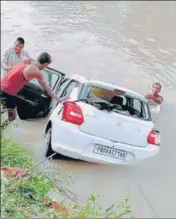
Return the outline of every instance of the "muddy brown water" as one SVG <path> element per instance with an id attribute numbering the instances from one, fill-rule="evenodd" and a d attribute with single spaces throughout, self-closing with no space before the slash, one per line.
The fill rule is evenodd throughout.
<path id="1" fill-rule="evenodd" d="M 62 165 L 66 171 L 74 177 L 75 184 L 68 185 L 72 190 L 79 195 L 79 200 L 85 200 L 91 191 L 98 194 L 105 193 L 102 203 L 106 205 L 119 200 L 122 195 L 127 194 L 131 197 L 133 215 L 137 217 L 176 217 L 175 206 L 176 186 L 176 141 L 175 136 L 176 112 L 176 30 L 175 25 L 176 17 L 175 13 L 176 7 L 176 1 L 155 2 L 149 1 L 141 2 L 135 1 L 128 2 L 84 1 L 39 2 L 32 1 L 10 2 L 2 1 L 1 6 L 1 55 L 5 49 L 11 46 L 16 37 L 23 36 L 26 41 L 26 48 L 34 58 L 42 51 L 47 50 L 53 57 L 52 66 L 65 72 L 74 73 L 118 84 L 129 88 L 144 94 L 149 90 L 153 82 L 158 81 L 162 83 L 164 100 L 163 109 L 158 118 L 157 127 L 161 130 L 162 136 L 161 152 L 157 157 L 125 166 L 121 165 L 116 166 L 93 164 L 83 162 L 67 161 L 55 161 L 55 165 Z M 10 126 L 7 132 L 31 150 L 33 154 L 34 162 L 44 159 L 43 133 L 46 119 L 35 121 L 17 121 L 18 126 Z M 42 166 L 50 172 L 49 163 Z"/>

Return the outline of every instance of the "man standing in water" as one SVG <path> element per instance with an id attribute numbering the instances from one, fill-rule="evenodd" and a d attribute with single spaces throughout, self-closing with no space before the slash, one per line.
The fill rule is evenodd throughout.
<path id="1" fill-rule="evenodd" d="M 25 41 L 24 40 L 22 37 L 18 37 L 14 43 L 14 46 L 11 48 L 6 50 L 4 56 L 2 60 L 2 69 L 4 73 L 8 72 L 13 66 L 26 59 L 31 59 L 31 58 L 28 53 L 28 52 L 24 50 Z"/>
<path id="2" fill-rule="evenodd" d="M 161 90 L 162 87 L 160 83 L 157 82 L 153 84 L 151 93 L 147 94 L 145 97 L 149 102 L 149 104 L 154 105 L 161 105 L 163 101 L 163 97 L 158 94 L 162 91 Z"/>
<path id="3" fill-rule="evenodd" d="M 57 97 L 50 87 L 45 83 L 43 75 L 41 71 L 43 69 L 47 67 L 51 62 L 51 57 L 48 53 L 44 52 L 38 56 L 37 61 L 25 60 L 16 65 L 4 75 L 3 76 L 1 80 L 1 96 L 4 100 L 5 104 L 8 109 L 8 112 L 9 120 L 12 121 L 17 118 L 16 117 L 17 113 L 16 112 L 16 108 L 18 100 L 16 96 L 17 93 L 30 81 L 34 79 L 37 79 L 39 83 L 47 92 L 51 97 L 56 99 L 59 103 L 68 99 L 68 97 L 65 97 L 61 98 Z"/>

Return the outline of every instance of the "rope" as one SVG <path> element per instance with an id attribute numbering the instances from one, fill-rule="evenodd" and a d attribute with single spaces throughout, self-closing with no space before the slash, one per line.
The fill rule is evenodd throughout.
<path id="1" fill-rule="evenodd" d="M 53 153 L 53 154 L 49 156 L 41 161 L 40 161 L 30 168 L 25 171 L 26 173 L 26 174 L 22 174 L 15 177 L 14 179 L 18 179 L 24 176 L 29 172 L 33 169 L 35 168 L 46 161 L 50 159 L 58 153 Z"/>
<path id="2" fill-rule="evenodd" d="M 147 198 L 142 190 L 143 189 L 139 186 L 138 185 L 139 190 L 143 196 L 149 206 L 151 210 L 155 216 L 157 219 L 158 217 L 158 216 L 154 209 Z"/>

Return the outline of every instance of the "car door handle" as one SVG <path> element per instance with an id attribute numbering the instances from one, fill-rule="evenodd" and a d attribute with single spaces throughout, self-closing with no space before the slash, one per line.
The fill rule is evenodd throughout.
<path id="1" fill-rule="evenodd" d="M 42 97 L 47 98 L 47 96 L 43 94 L 41 94 Z"/>

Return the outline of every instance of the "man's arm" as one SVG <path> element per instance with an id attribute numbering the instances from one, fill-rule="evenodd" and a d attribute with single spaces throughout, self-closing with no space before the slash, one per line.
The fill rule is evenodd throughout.
<path id="1" fill-rule="evenodd" d="M 9 52 L 10 51 L 6 50 L 4 56 L 2 60 L 2 69 L 5 71 L 9 71 L 11 68 L 11 66 L 8 66 L 8 62 Z"/>
<path id="2" fill-rule="evenodd" d="M 56 95 L 55 94 L 51 89 L 46 83 L 44 80 L 43 76 L 38 76 L 37 79 L 40 85 L 47 91 L 48 95 L 52 97 L 53 98 L 58 99 Z"/>
<path id="3" fill-rule="evenodd" d="M 151 98 L 158 104 L 161 104 L 163 102 L 163 98 L 160 96 L 156 97 Z"/>
<path id="4" fill-rule="evenodd" d="M 23 70 L 23 74 L 26 80 L 30 80 L 36 78 L 41 86 L 47 91 L 48 95 L 55 99 L 59 102 L 65 101 L 70 97 L 65 97 L 61 98 L 57 97 L 57 96 L 52 90 L 46 83 L 44 80 L 44 78 L 42 74 L 38 68 L 34 65 L 30 65 L 26 66 Z"/>
<path id="5" fill-rule="evenodd" d="M 163 98 L 161 96 L 155 97 L 152 95 L 149 94 L 145 96 L 146 99 L 151 100 L 152 100 L 158 104 L 161 104 L 163 102 Z"/>
<path id="6" fill-rule="evenodd" d="M 36 78 L 41 86 L 47 91 L 48 95 L 55 99 L 59 102 L 66 101 L 68 98 L 69 100 L 69 97 L 65 97 L 61 98 L 57 97 L 57 96 L 52 90 L 46 83 L 44 80 L 44 79 L 43 75 L 39 72 L 40 73 L 36 73 Z"/>

